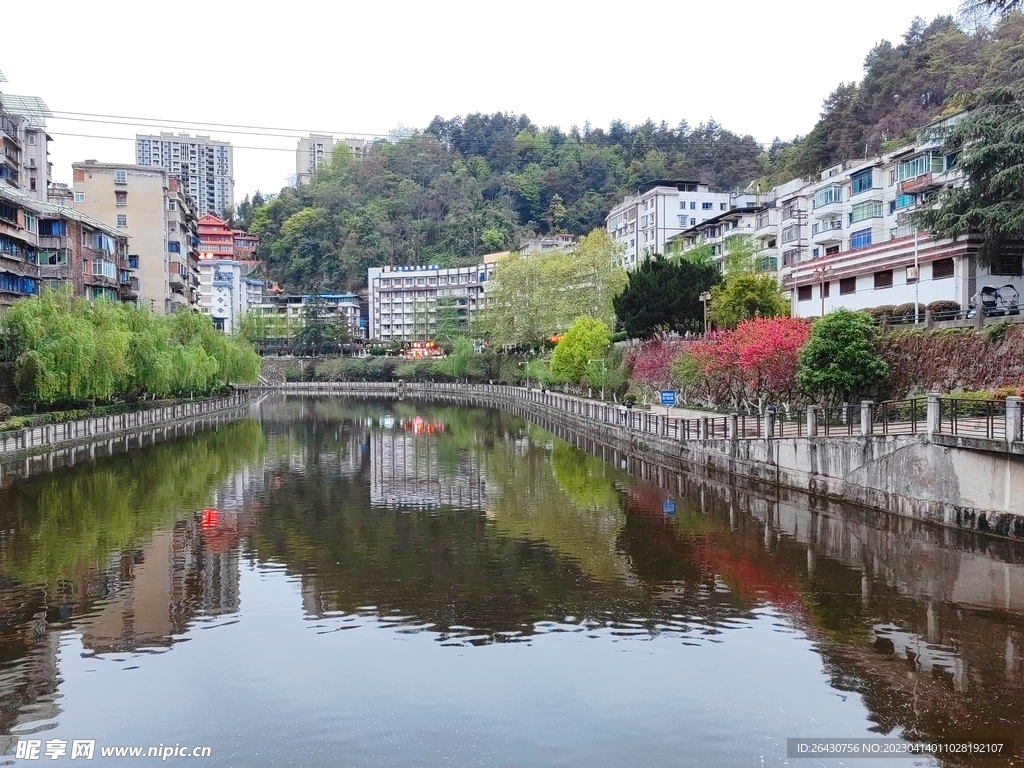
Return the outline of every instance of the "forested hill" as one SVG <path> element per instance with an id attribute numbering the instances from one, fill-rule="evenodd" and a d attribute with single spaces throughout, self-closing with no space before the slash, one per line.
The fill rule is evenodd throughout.
<path id="1" fill-rule="evenodd" d="M 394 143 L 376 142 L 366 157 L 356 160 L 342 148 L 309 186 L 285 189 L 267 204 L 249 209 L 242 223 L 261 236 L 260 252 L 269 276 L 296 290 L 357 289 L 364 286 L 367 266 L 427 263 L 468 263 L 485 253 L 510 247 L 531 234 L 559 230 L 582 234 L 602 225 L 608 210 L 643 181 L 660 178 L 698 178 L 721 190 L 741 189 L 759 178 L 766 184 L 809 175 L 842 159 L 871 155 L 908 137 L 912 131 L 958 105 L 966 92 L 1008 76 L 1008 62 L 1023 55 L 1024 16 L 1012 12 L 993 29 L 966 33 L 949 17 L 914 22 L 899 44 L 879 43 L 866 57 L 863 81 L 840 85 L 825 101 L 821 119 L 806 136 L 761 147 L 753 137 L 738 135 L 711 120 L 697 126 L 614 122 L 606 129 L 580 125 L 567 130 L 537 127 L 526 115 L 499 114 L 434 119 L 422 132 Z"/>

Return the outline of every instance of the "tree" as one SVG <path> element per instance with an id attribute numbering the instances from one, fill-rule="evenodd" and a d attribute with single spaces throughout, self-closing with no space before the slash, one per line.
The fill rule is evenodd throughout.
<path id="1" fill-rule="evenodd" d="M 613 265 L 616 248 L 605 230 L 596 230 L 581 239 L 570 252 L 556 252 L 513 254 L 499 261 L 487 293 L 486 336 L 499 344 L 535 344 L 555 334 L 562 333 L 580 316 L 593 317 L 610 326 L 614 317 L 613 298 L 625 285 L 626 273 Z"/>
<path id="2" fill-rule="evenodd" d="M 878 331 L 867 314 L 840 309 L 822 316 L 813 323 L 808 342 L 800 349 L 797 371 L 797 382 L 801 390 L 810 396 L 821 398 L 829 405 L 851 400 L 854 396 L 883 380 L 888 375 L 888 367 L 878 353 Z"/>
<path id="3" fill-rule="evenodd" d="M 986 88 L 976 93 L 970 104 L 974 108 L 952 126 L 944 143 L 944 151 L 947 156 L 957 158 L 957 166 L 968 183 L 944 193 L 937 208 L 914 213 L 915 224 L 940 236 L 953 237 L 968 233 L 979 233 L 983 238 L 978 257 L 982 263 L 990 265 L 1002 254 L 1019 247 L 1019 241 L 1024 238 L 1024 163 L 1021 156 L 1022 137 L 1024 133 L 1024 59 L 1018 58 L 1013 67 L 1014 81 L 1009 84 Z"/>
<path id="4" fill-rule="evenodd" d="M 703 328 L 703 307 L 699 295 L 721 282 L 721 275 L 716 265 L 709 262 L 696 262 L 684 259 L 668 260 L 659 255 L 640 263 L 639 267 L 628 274 L 628 282 L 622 292 L 612 301 L 619 324 L 630 338 L 648 339 L 660 331 L 697 331 Z"/>
<path id="5" fill-rule="evenodd" d="M 717 326 L 727 329 L 734 328 L 745 320 L 761 317 L 773 317 L 790 314 L 789 300 L 780 292 L 775 275 L 770 273 L 737 272 L 727 276 L 724 285 L 716 286 L 711 289 L 711 301 L 709 309 L 709 317 Z"/>
<path id="6" fill-rule="evenodd" d="M 591 368 L 591 361 L 603 358 L 609 343 L 610 333 L 609 327 L 602 321 L 593 317 L 581 316 L 575 321 L 558 342 L 551 356 L 551 373 L 555 378 L 566 382 L 577 383 L 585 379 Z"/>
<path id="7" fill-rule="evenodd" d="M 460 315 L 457 300 L 453 297 L 438 297 L 435 306 L 435 314 L 436 318 L 433 338 L 447 350 L 451 350 L 456 340 L 468 332 L 466 317 Z"/>

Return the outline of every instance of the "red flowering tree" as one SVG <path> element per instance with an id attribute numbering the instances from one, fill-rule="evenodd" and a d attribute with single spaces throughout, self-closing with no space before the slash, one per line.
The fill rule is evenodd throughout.
<path id="1" fill-rule="evenodd" d="M 679 343 L 656 337 L 633 348 L 631 356 L 631 381 L 644 385 L 653 389 L 661 389 L 673 385 L 671 369 L 672 362 L 678 353 L 680 347 Z"/>
<path id="2" fill-rule="evenodd" d="M 771 402 L 787 408 L 796 394 L 796 376 L 798 353 L 809 337 L 809 326 L 802 320 L 784 317 L 751 319 L 740 323 L 735 330 L 709 334 L 705 339 L 683 344 L 671 367 L 677 384 L 711 407 L 728 407 L 760 412 Z"/>

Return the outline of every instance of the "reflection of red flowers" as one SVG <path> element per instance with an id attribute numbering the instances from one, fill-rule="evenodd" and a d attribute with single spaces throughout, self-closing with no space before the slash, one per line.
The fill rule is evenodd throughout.
<path id="1" fill-rule="evenodd" d="M 691 540 L 693 561 L 703 572 L 719 576 L 729 583 L 739 597 L 748 602 L 767 601 L 781 608 L 793 609 L 803 607 L 803 598 L 797 586 L 795 574 L 775 558 L 765 553 L 760 540 L 736 539 L 725 531 L 716 531 Z M 670 496 L 656 488 L 640 486 L 630 489 L 631 510 L 647 517 L 665 518 L 662 503 Z M 733 546 L 723 546 L 722 541 L 726 536 Z"/>
<path id="2" fill-rule="evenodd" d="M 230 514 L 223 516 L 215 509 L 203 509 L 201 516 L 201 523 L 202 539 L 207 549 L 211 552 L 217 554 L 227 551 L 236 543 L 238 536 L 236 515 Z"/>

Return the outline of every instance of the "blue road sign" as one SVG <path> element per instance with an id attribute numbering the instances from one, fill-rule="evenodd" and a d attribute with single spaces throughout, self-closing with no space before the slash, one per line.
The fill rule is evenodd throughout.
<path id="1" fill-rule="evenodd" d="M 662 390 L 660 393 L 660 401 L 662 406 L 668 407 L 675 406 L 676 402 L 676 392 L 673 390 Z"/>
<path id="2" fill-rule="evenodd" d="M 662 510 L 665 515 L 674 515 L 676 512 L 676 504 L 674 499 L 668 499 L 662 501 Z"/>

